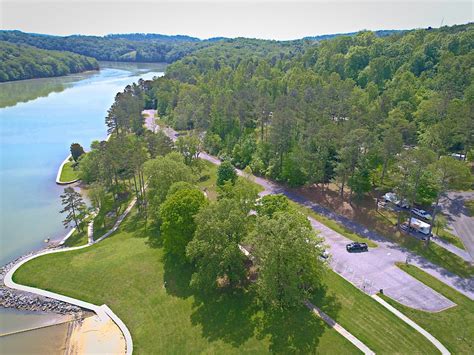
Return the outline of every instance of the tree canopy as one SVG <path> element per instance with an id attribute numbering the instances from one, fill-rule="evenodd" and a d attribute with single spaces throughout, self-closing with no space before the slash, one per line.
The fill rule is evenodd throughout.
<path id="1" fill-rule="evenodd" d="M 46 77 L 62 76 L 68 74 L 77 73 L 89 70 L 99 70 L 98 62 L 93 58 L 88 57 L 69 52 L 59 51 L 51 51 L 39 49 L 29 45 L 8 43 L 0 40 L 0 82 Z"/>
<path id="2" fill-rule="evenodd" d="M 255 229 L 249 237 L 248 241 L 252 246 L 252 254 L 254 262 L 258 269 L 258 278 L 256 284 L 257 293 L 263 302 L 278 308 L 294 307 L 309 297 L 312 291 L 318 288 L 320 283 L 320 277 L 324 267 L 319 257 L 322 251 L 321 241 L 316 235 L 306 217 L 297 211 L 275 212 L 271 218 L 265 215 L 258 217 Z"/>
<path id="3" fill-rule="evenodd" d="M 163 240 L 164 249 L 175 256 L 184 261 L 185 257 L 186 247 L 193 237 L 196 226 L 194 217 L 205 204 L 207 201 L 204 195 L 199 189 L 193 188 L 184 188 L 179 190 L 168 196 L 160 207 L 161 224 L 160 229 Z"/>

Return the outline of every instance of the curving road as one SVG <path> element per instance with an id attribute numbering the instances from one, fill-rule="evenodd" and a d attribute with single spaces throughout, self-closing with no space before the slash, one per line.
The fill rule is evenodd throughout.
<path id="1" fill-rule="evenodd" d="M 446 284 L 454 288 L 468 297 L 474 300 L 474 279 L 464 279 L 455 275 L 394 243 L 388 241 L 380 235 L 342 216 L 336 214 L 302 196 L 289 191 L 280 185 L 260 177 L 255 177 L 255 182 L 265 188 L 261 195 L 282 193 L 292 200 L 340 223 L 348 229 L 376 242 L 379 246 L 366 253 L 348 253 L 345 249 L 345 245 L 351 241 L 323 224 L 311 218 L 310 221 L 314 229 L 319 231 L 330 249 L 332 255 L 331 266 L 338 273 L 363 291 L 372 295 L 382 289 L 385 294 L 403 304 L 416 309 L 434 312 L 454 306 L 454 303 L 395 266 L 396 262 L 404 262 L 408 259 L 410 263 L 417 266 Z M 160 129 L 154 122 L 154 110 L 148 110 L 145 125 L 152 130 Z M 220 164 L 220 159 L 203 152 L 199 156 L 215 164 Z M 179 134 L 171 128 L 167 127 L 162 130 L 175 142 Z M 243 175 L 242 171 L 238 170 L 239 175 Z"/>

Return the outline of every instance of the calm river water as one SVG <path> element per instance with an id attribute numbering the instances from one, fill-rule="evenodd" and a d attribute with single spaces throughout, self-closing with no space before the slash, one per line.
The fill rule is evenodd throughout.
<path id="1" fill-rule="evenodd" d="M 29 251 L 42 248 L 45 238 L 61 238 L 66 232 L 61 222 L 59 195 L 63 188 L 55 184 L 56 173 L 60 164 L 69 153 L 69 147 L 72 142 L 78 142 L 88 149 L 92 140 L 106 138 L 105 116 L 117 93 L 130 83 L 163 75 L 165 64 L 136 64 L 103 62 L 99 72 L 91 72 L 58 78 L 36 79 L 0 84 L 0 266 Z M 32 331 L 11 335 L 4 334 L 47 324 L 58 323 L 60 316 L 19 311 L 0 308 L 0 353 L 63 353 L 68 325 L 63 324 Z"/>
<path id="2" fill-rule="evenodd" d="M 149 79 L 163 74 L 165 64 L 136 64 L 103 62 L 99 72 L 91 72 L 59 78 L 36 79 L 0 84 L 0 247 L 0 264 L 4 264 L 29 251 L 42 247 L 46 238 L 59 238 L 66 233 L 61 221 L 59 196 L 63 188 L 55 184 L 56 173 L 60 164 L 69 153 L 69 147 L 72 142 L 78 142 L 88 149 L 92 140 L 106 138 L 105 116 L 114 99 L 115 94 L 123 89 L 126 85 L 136 81 L 140 78 Z"/>

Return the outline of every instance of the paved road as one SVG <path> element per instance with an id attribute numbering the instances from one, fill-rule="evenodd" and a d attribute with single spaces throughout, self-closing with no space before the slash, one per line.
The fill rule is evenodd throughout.
<path id="1" fill-rule="evenodd" d="M 449 192 L 446 197 L 441 200 L 441 207 L 444 214 L 448 216 L 448 223 L 452 230 L 453 234 L 454 234 L 461 238 L 467 250 L 472 258 L 474 259 L 474 218 L 468 216 L 467 210 L 464 204 L 465 200 L 474 200 L 474 192 Z"/>
<path id="2" fill-rule="evenodd" d="M 454 305 L 451 301 L 412 277 L 395 266 L 395 262 L 404 262 L 409 258 L 410 262 L 474 300 L 474 280 L 461 278 L 439 267 L 387 240 L 376 233 L 352 221 L 308 200 L 304 197 L 296 194 L 275 183 L 257 176 L 254 181 L 264 188 L 262 195 L 282 193 L 294 201 L 310 208 L 342 224 L 347 228 L 376 242 L 379 246 L 366 253 L 349 253 L 345 250 L 345 246 L 350 240 L 315 220 L 310 218 L 312 225 L 323 236 L 331 251 L 332 256 L 331 265 L 333 269 L 366 293 L 373 294 L 383 289 L 385 294 L 405 305 L 415 308 L 428 311 L 439 311 Z M 202 152 L 200 157 L 216 164 L 220 164 L 219 159 Z M 165 133 L 173 140 L 177 140 L 177 133 L 169 128 L 165 128 Z M 150 120 L 146 119 L 147 128 Z M 240 175 L 244 175 L 242 171 L 238 171 Z"/>

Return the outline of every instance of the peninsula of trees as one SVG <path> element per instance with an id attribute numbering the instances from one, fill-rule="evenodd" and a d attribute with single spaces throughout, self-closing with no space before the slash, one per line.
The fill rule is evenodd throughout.
<path id="1" fill-rule="evenodd" d="M 69 74 L 98 69 L 98 62 L 93 58 L 87 57 L 73 53 L 39 49 L 31 46 L 20 44 L 14 44 L 0 41 L 0 82 L 37 78 L 61 76 Z"/>

